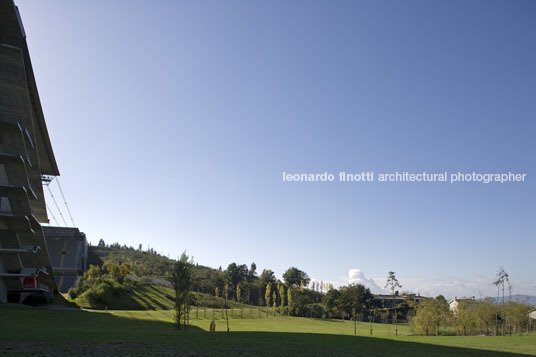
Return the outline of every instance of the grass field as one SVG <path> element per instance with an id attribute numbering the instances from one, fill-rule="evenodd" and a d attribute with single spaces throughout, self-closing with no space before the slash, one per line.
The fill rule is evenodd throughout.
<path id="1" fill-rule="evenodd" d="M 373 323 L 373 337 L 369 335 L 369 323 L 360 323 L 358 327 L 359 336 L 354 336 L 354 325 L 351 321 L 322 320 L 282 316 L 257 318 L 254 311 L 251 319 L 247 310 L 235 309 L 230 320 L 230 333 L 225 332 L 225 320 L 221 320 L 221 312 L 214 310 L 217 321 L 216 333 L 208 332 L 212 309 L 207 309 L 207 319 L 204 318 L 204 309 L 200 309 L 197 320 L 195 308 L 192 315 L 190 331 L 177 331 L 172 324 L 172 312 L 168 310 L 138 311 L 116 311 L 52 310 L 7 304 L 0 306 L 0 350 L 3 355 L 95 355 L 145 355 L 149 354 L 168 355 L 321 355 L 384 356 L 501 356 L 536 355 L 536 335 L 503 337 L 476 336 L 472 337 L 458 337 L 454 336 L 434 337 L 409 336 L 409 328 L 400 325 L 399 331 L 403 336 L 394 337 L 393 326 Z"/>

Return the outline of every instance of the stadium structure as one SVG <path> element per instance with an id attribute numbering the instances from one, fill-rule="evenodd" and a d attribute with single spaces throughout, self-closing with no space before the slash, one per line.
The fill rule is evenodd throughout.
<path id="1" fill-rule="evenodd" d="M 30 296 L 39 296 L 49 299 L 55 291 L 63 291 L 74 283 L 73 279 L 84 271 L 87 258 L 87 242 L 84 235 L 75 228 L 55 227 L 42 227 L 49 222 L 42 180 L 45 176 L 49 179 L 60 175 L 58 169 L 44 118 L 21 19 L 18 9 L 12 0 L 0 0 L 0 302 L 22 302 Z"/>
<path id="2" fill-rule="evenodd" d="M 80 232 L 78 228 L 43 226 L 46 241 L 53 273 L 55 277 L 58 291 L 65 293 L 74 285 L 78 277 L 80 277 L 87 268 L 88 264 L 88 252 L 89 246 L 85 234 Z"/>

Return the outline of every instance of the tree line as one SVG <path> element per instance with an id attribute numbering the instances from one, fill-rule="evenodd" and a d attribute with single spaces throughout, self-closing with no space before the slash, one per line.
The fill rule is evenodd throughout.
<path id="1" fill-rule="evenodd" d="M 528 304 L 510 301 L 503 305 L 490 298 L 483 300 L 466 299 L 459 301 L 455 309 L 450 309 L 448 304 L 444 298 L 430 298 L 417 305 L 415 315 L 410 318 L 410 326 L 413 332 L 420 335 L 507 335 L 527 333 L 531 330 L 531 321 L 529 314 L 532 308 Z"/>

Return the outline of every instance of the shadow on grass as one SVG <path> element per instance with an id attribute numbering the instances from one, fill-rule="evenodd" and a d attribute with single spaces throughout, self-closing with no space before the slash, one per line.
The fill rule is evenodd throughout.
<path id="1" fill-rule="evenodd" d="M 19 351 L 44 353 L 49 348 L 51 354 L 56 350 L 71 351 L 76 354 L 85 354 L 95 351 L 104 351 L 100 354 L 130 354 L 133 349 L 140 355 L 154 354 L 185 353 L 201 355 L 310 355 L 392 356 L 522 356 L 522 354 L 481 350 L 474 348 L 450 347 L 387 338 L 303 333 L 253 332 L 229 332 L 219 331 L 215 333 L 206 332 L 199 327 L 191 326 L 189 331 L 178 331 L 173 323 L 136 318 L 115 316 L 111 313 L 80 311 L 62 311 L 35 309 L 28 307 L 7 307 L 4 305 L 0 307 L 0 350 L 9 349 L 15 356 Z"/>
<path id="2" fill-rule="evenodd" d="M 461 347 L 445 346 L 375 337 L 351 336 L 323 334 L 303 333 L 251 332 L 234 332 L 228 333 L 216 333 L 218 342 L 214 346 L 230 347 L 245 353 L 257 353 L 269 355 L 273 353 L 267 353 L 263 351 L 272 351 L 279 355 L 340 355 L 363 356 L 490 356 L 506 356 L 528 356 L 524 354 Z M 255 348 L 250 349 L 253 344 Z"/>
<path id="3" fill-rule="evenodd" d="M 140 289 L 138 290 L 133 291 L 132 295 L 134 295 L 144 302 L 145 306 L 143 306 L 143 308 L 153 310 L 155 310 L 164 309 L 168 307 L 144 291 Z M 132 298 L 134 301 L 133 297 Z"/>

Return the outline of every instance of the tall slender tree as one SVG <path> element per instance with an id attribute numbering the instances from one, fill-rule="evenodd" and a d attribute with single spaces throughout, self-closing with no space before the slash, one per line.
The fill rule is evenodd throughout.
<path id="1" fill-rule="evenodd" d="M 288 315 L 292 314 L 291 313 L 291 310 L 293 302 L 292 293 L 292 288 L 290 285 L 287 290 L 287 299 L 288 311 Z"/>
<path id="2" fill-rule="evenodd" d="M 501 287 L 502 291 L 502 304 L 501 309 L 502 329 L 502 335 L 504 335 L 504 320 L 505 322 L 504 315 L 505 294 L 504 289 L 505 291 L 505 283 L 509 283 L 509 276 L 507 272 L 505 271 L 504 266 L 500 266 L 498 271 L 497 274 L 496 279 L 493 283 L 493 285 L 497 286 L 498 290 L 497 301 L 498 304 L 499 296 L 499 290 Z M 496 323 L 498 319 L 498 316 L 496 316 Z"/>
<path id="3" fill-rule="evenodd" d="M 267 317 L 268 315 L 268 307 L 270 306 L 271 292 L 271 288 L 272 284 L 270 282 L 266 285 L 265 294 L 265 301 L 267 309 Z"/>
<path id="4" fill-rule="evenodd" d="M 272 295 L 273 303 L 273 316 L 275 316 L 277 307 L 277 295 L 276 290 L 274 290 Z"/>
<path id="5" fill-rule="evenodd" d="M 402 287 L 397 278 L 395 272 L 391 271 L 388 274 L 387 282 L 385 286 L 386 289 L 387 287 L 390 291 L 391 289 L 392 297 L 392 301 L 394 308 L 394 318 L 395 330 L 395 334 L 396 336 L 398 332 L 397 325 L 397 308 L 395 298 L 395 290 Z"/>
<path id="6" fill-rule="evenodd" d="M 284 284 L 280 284 L 279 287 L 280 305 L 280 314 L 282 314 L 285 303 L 286 297 L 285 288 Z"/>
<path id="7" fill-rule="evenodd" d="M 181 322 L 182 320 L 184 329 L 186 329 L 186 322 L 188 318 L 189 307 L 189 303 L 193 281 L 192 280 L 192 272 L 193 260 L 187 256 L 185 251 L 174 265 L 170 276 L 168 279 L 175 291 L 175 319 L 176 325 L 179 330 L 181 329 Z"/>
<path id="8" fill-rule="evenodd" d="M 229 324 L 228 313 L 227 308 L 228 310 L 227 302 L 229 294 L 229 285 L 227 282 L 224 286 L 224 290 L 225 306 L 225 313 L 227 329 L 227 332 L 229 332 Z"/>

